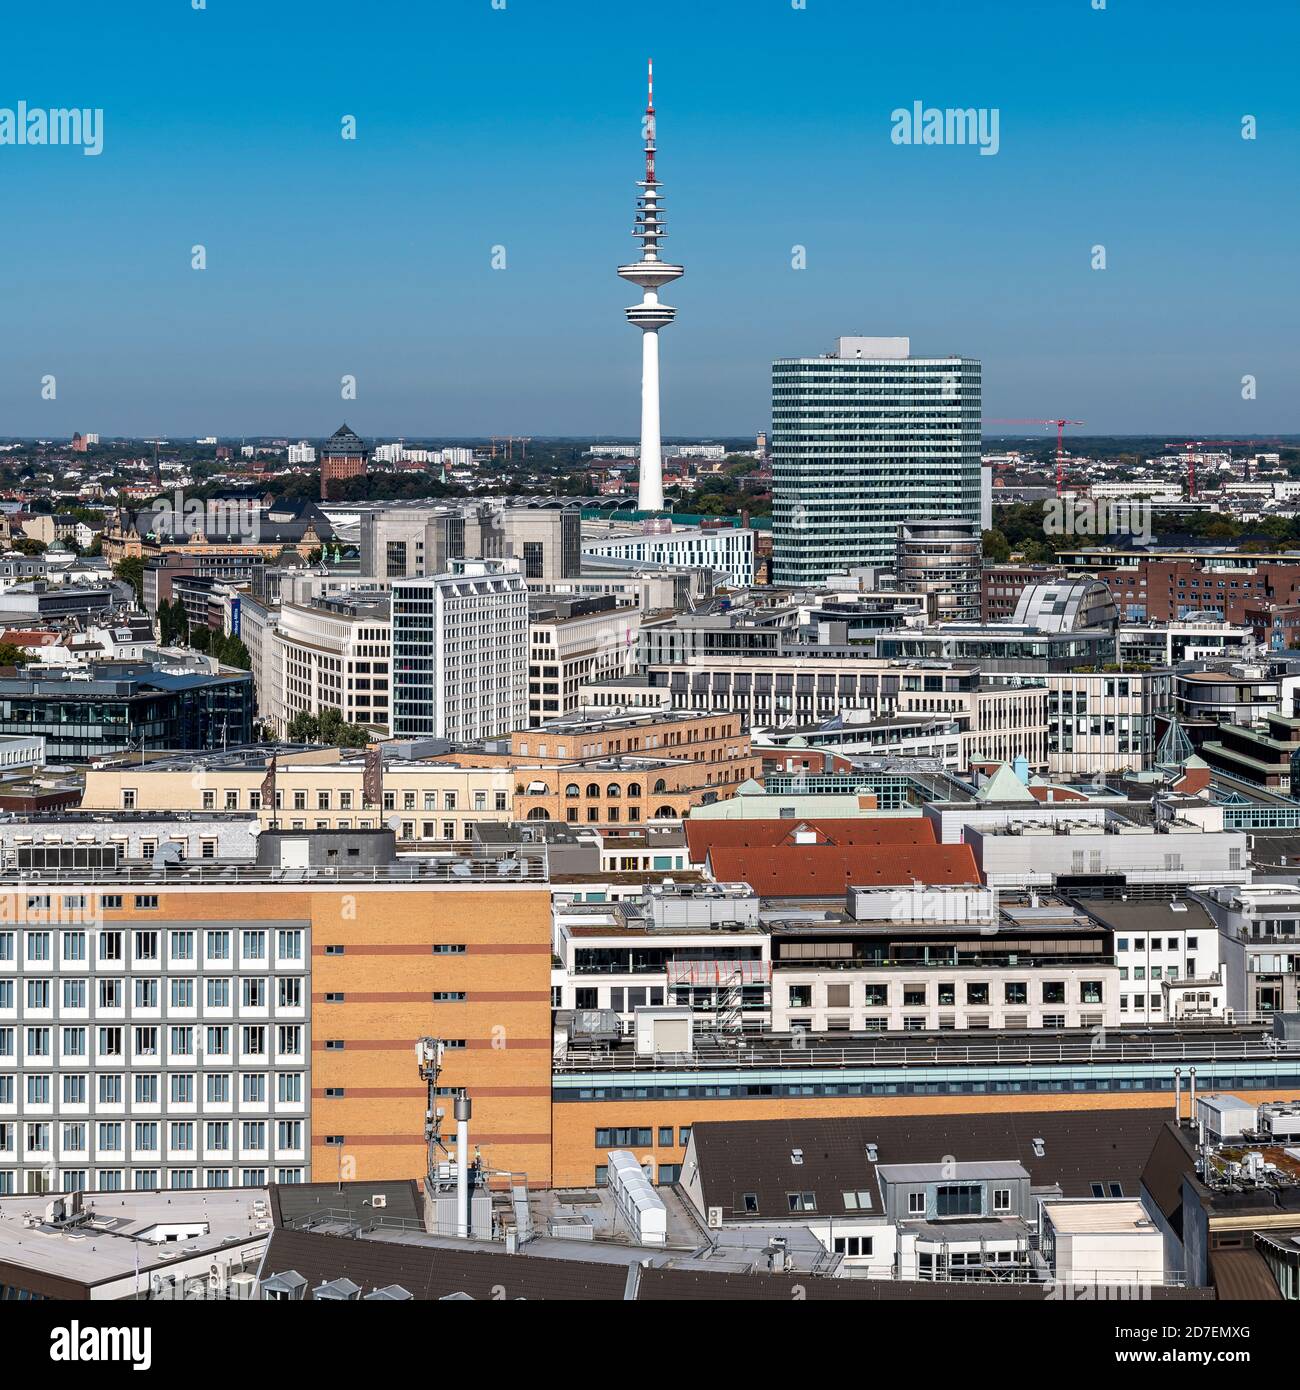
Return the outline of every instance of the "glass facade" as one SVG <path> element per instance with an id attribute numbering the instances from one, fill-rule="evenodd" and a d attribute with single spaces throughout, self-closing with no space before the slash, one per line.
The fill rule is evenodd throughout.
<path id="1" fill-rule="evenodd" d="M 922 519 L 953 518 L 977 523 L 980 517 L 981 369 L 977 361 L 961 358 L 926 359 L 903 356 L 852 356 L 856 339 L 846 339 L 833 357 L 777 360 L 772 371 L 773 579 L 778 584 L 816 584 L 835 571 L 862 565 L 893 567 L 900 523 Z"/>
<path id="2" fill-rule="evenodd" d="M 218 750 L 252 742 L 253 690 L 251 675 L 215 677 L 185 676 L 82 682 L 16 680 L 0 682 L 0 735 L 43 735 L 50 761 L 83 761 L 126 750 Z"/>

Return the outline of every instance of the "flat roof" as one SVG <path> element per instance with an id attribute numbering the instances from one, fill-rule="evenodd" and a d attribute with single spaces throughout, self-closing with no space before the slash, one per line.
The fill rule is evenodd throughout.
<path id="1" fill-rule="evenodd" d="M 1103 1233 L 1112 1234 L 1156 1230 L 1141 1201 L 1120 1199 L 1077 1202 L 1046 1202 L 1044 1208 L 1058 1232 L 1074 1234 Z"/>
<path id="2" fill-rule="evenodd" d="M 60 1194 L 32 1194 L 0 1198 L 0 1261 L 88 1285 L 170 1267 L 179 1260 L 270 1236 L 268 1188 L 218 1189 L 88 1193 L 84 1197 L 85 1220 L 75 1225 L 53 1226 L 44 1221 L 46 1211 Z M 207 1232 L 164 1243 L 146 1237 L 157 1226 L 190 1227 L 205 1224 Z M 26 1225 L 28 1215 L 39 1220 L 36 1226 Z M 258 1221 L 269 1222 L 259 1230 Z"/>

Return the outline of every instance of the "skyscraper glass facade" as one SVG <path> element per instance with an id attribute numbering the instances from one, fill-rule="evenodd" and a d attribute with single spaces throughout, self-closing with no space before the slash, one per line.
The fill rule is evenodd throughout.
<path id="1" fill-rule="evenodd" d="M 841 338 L 832 356 L 776 360 L 772 372 L 773 580 L 783 584 L 817 584 L 833 572 L 860 565 L 893 567 L 901 523 L 942 517 L 978 522 L 980 514 L 981 366 L 970 358 L 911 358 L 907 339 Z"/>

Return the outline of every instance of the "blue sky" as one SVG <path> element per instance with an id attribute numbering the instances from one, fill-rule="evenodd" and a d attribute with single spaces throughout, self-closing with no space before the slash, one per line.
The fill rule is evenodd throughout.
<path id="1" fill-rule="evenodd" d="M 1300 431 L 1299 98 L 1300 5 L 1189 0 L 1060 0 L 730 0 L 507 0 L 503 11 L 486 0 L 210 0 L 201 12 L 183 0 L 9 6 L 0 58 L 0 105 L 103 107 L 105 151 L 0 146 L 0 434 L 325 434 L 344 419 L 365 435 L 625 434 L 638 429 L 639 340 L 621 313 L 631 297 L 614 268 L 630 258 L 645 60 L 653 52 L 670 251 L 688 270 L 666 296 L 680 314 L 662 338 L 664 431 L 671 436 L 740 433 L 767 427 L 770 359 L 825 351 L 839 333 L 910 334 L 914 351 L 982 358 L 986 417 L 1073 416 L 1095 431 L 1257 435 Z M 932 107 L 997 107 L 1001 150 L 891 144 L 890 112 L 919 100 Z M 342 375 L 357 377 L 357 400 L 340 400 Z M 189 268 L 193 244 L 207 247 L 208 269 Z M 357 140 L 339 138 L 344 114 L 357 117 Z M 1106 246 L 1107 270 L 1089 268 L 1093 245 Z M 1258 139 L 1240 138 L 1244 114 L 1258 119 Z M 44 375 L 57 377 L 57 400 L 40 399 Z M 506 247 L 507 270 L 491 269 L 492 246 Z M 1241 377 L 1257 378 L 1257 399 L 1242 400 Z M 793 246 L 806 246 L 807 269 L 791 269 Z"/>

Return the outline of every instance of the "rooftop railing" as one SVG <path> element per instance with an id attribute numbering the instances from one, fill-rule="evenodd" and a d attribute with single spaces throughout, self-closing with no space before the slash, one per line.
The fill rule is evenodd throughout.
<path id="1" fill-rule="evenodd" d="M 1198 1036 L 1194 1038 L 1134 1041 L 1099 1031 L 1096 1040 L 961 1042 L 944 1040 L 859 1042 L 838 1047 L 825 1045 L 824 1036 L 810 1037 L 802 1047 L 794 1037 L 762 1042 L 747 1040 L 730 1047 L 701 1042 L 692 1052 L 641 1056 L 629 1047 L 589 1053 L 572 1051 L 553 1059 L 556 1073 L 634 1071 L 661 1072 L 724 1069 L 802 1070 L 831 1068 L 1085 1064 L 1151 1062 L 1175 1064 L 1214 1061 L 1273 1060 L 1280 1056 L 1294 1056 L 1300 1066 L 1300 1045 L 1278 1043 L 1270 1038 Z"/>
<path id="2" fill-rule="evenodd" d="M 131 863 L 102 867 L 20 869 L 9 864 L 0 867 L 0 891 L 32 892 L 52 887 L 98 885 L 108 888 L 137 888 L 157 891 L 183 887 L 298 884 L 325 887 L 340 883 L 357 884 L 461 883 L 548 882 L 546 846 L 514 847 L 510 853 L 484 854 L 480 846 L 476 853 L 371 865 L 350 863 L 294 867 L 194 860 L 164 867 Z"/>

